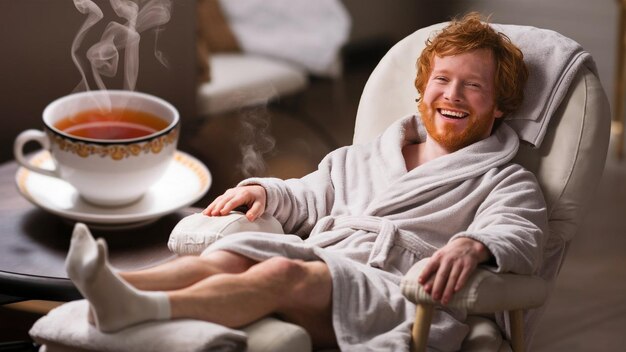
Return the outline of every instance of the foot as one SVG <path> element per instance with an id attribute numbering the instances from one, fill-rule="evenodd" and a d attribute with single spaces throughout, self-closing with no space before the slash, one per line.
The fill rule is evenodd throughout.
<path id="1" fill-rule="evenodd" d="M 72 237 L 71 244 L 66 261 L 66 269 L 70 278 L 84 297 L 89 301 L 91 317 L 98 329 L 104 332 L 113 332 L 144 321 L 170 318 L 170 307 L 168 295 L 164 292 L 154 292 L 140 291 L 132 287 L 119 276 L 109 264 L 106 244 L 103 239 L 94 240 L 85 224 L 78 223 L 75 227 Z"/>
<path id="2" fill-rule="evenodd" d="M 74 228 L 72 235 L 70 247 L 66 260 L 66 270 L 70 279 L 73 281 L 86 281 L 93 276 L 95 271 L 98 251 L 96 241 L 92 236 L 87 227 L 87 226 L 81 223 L 77 223 Z"/>

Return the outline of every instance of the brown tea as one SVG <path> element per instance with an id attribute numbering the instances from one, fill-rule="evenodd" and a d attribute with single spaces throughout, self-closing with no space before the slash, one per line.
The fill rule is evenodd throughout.
<path id="1" fill-rule="evenodd" d="M 127 139 L 143 137 L 164 129 L 170 124 L 161 118 L 152 114 L 141 111 L 125 109 L 113 109 L 109 111 L 102 111 L 98 109 L 84 111 L 72 116 L 66 117 L 55 123 L 54 127 L 68 134 L 78 137 L 94 139 L 115 140 Z"/>

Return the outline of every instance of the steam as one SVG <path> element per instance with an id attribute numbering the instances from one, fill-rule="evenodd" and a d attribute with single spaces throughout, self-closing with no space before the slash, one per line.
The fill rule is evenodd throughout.
<path id="1" fill-rule="evenodd" d="M 85 72 L 79 59 L 76 53 L 80 46 L 88 30 L 103 18 L 103 14 L 99 7 L 96 4 L 89 0 L 74 0 L 75 7 L 83 14 L 87 15 L 87 18 L 81 27 L 72 44 L 71 50 L 72 54 L 72 59 L 75 65 L 78 69 L 81 75 L 82 79 L 78 86 L 76 87 L 75 91 L 83 90 L 87 90 L 89 89 Z"/>
<path id="2" fill-rule="evenodd" d="M 270 125 L 269 115 L 265 106 L 261 106 L 257 108 L 250 108 L 243 110 L 240 119 L 242 140 L 240 146 L 240 150 L 242 154 L 242 161 L 239 167 L 244 177 L 263 176 L 266 171 L 266 165 L 263 156 L 273 150 L 275 145 L 275 140 L 271 135 L 269 131 Z"/>
<path id="3" fill-rule="evenodd" d="M 155 30 L 154 56 L 165 68 L 169 65 L 163 53 L 157 49 L 157 41 L 163 25 L 169 22 L 171 15 L 172 0 L 109 0 L 111 8 L 121 20 L 108 22 L 99 41 L 88 48 L 85 55 L 89 65 L 83 63 L 78 53 L 88 32 L 104 18 L 103 11 L 93 0 L 73 0 L 77 10 L 87 17 L 73 40 L 71 51 L 72 59 L 81 75 L 81 81 L 74 91 L 86 91 L 90 90 L 86 66 L 90 69 L 96 86 L 101 90 L 106 89 L 103 77 L 116 77 L 122 61 L 124 69 L 123 86 L 125 90 L 134 90 L 137 82 L 139 66 L 139 54 L 140 34 L 149 30 Z M 240 166 L 243 175 L 247 177 L 263 175 L 267 170 L 263 155 L 274 150 L 275 140 L 269 133 L 270 121 L 266 108 L 267 102 L 266 90 L 253 99 L 266 103 L 256 108 L 247 108 L 241 112 L 241 131 L 242 141 L 240 148 L 242 155 L 242 162 Z M 101 109 L 110 109 L 110 101 L 97 102 Z"/>
<path id="4" fill-rule="evenodd" d="M 158 39 L 159 27 L 170 21 L 172 0 L 110 0 L 111 7 L 117 16 L 124 20 L 123 23 L 112 21 L 107 25 L 98 43 L 94 44 L 87 50 L 86 55 L 95 82 L 98 88 L 102 90 L 106 89 L 102 76 L 113 77 L 117 75 L 120 58 L 123 51 L 124 79 L 123 89 L 128 90 L 134 90 L 136 85 L 139 67 L 139 53 L 140 33 L 154 28 Z M 91 0 L 74 0 L 74 4 L 78 11 L 87 16 L 72 44 L 72 59 L 81 74 L 82 79 L 74 91 L 90 90 L 87 75 L 77 53 L 88 31 L 104 17 L 101 9 Z M 155 56 L 160 63 L 167 67 L 167 61 L 162 52 L 157 50 L 155 40 Z"/>

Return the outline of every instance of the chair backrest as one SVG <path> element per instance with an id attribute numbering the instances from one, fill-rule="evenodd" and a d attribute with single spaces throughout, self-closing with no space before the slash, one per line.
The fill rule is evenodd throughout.
<path id="1" fill-rule="evenodd" d="M 539 148 L 522 143 L 515 161 L 519 163 L 535 174 L 547 201 L 550 233 L 545 249 L 543 266 L 538 274 L 550 282 L 554 282 L 567 251 L 568 245 L 581 223 L 585 209 L 602 174 L 606 157 L 609 139 L 610 119 L 609 104 L 598 78 L 584 66 L 574 78 L 564 99 L 550 120 L 550 124 L 543 141 Z M 416 70 L 416 61 L 432 33 L 442 29 L 448 23 L 440 23 L 417 31 L 396 44 L 382 59 L 367 81 L 358 108 L 353 143 L 361 143 L 373 139 L 395 120 L 416 112 L 415 99 L 418 95 L 414 85 Z M 542 310 L 527 313 L 527 323 L 538 318 Z"/>

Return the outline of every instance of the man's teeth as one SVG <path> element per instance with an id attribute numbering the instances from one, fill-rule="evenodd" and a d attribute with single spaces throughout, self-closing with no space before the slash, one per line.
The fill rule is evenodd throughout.
<path id="1" fill-rule="evenodd" d="M 447 117 L 458 118 L 463 118 L 467 116 L 469 114 L 467 113 L 461 112 L 443 109 L 440 109 L 440 113 L 445 116 Z"/>

